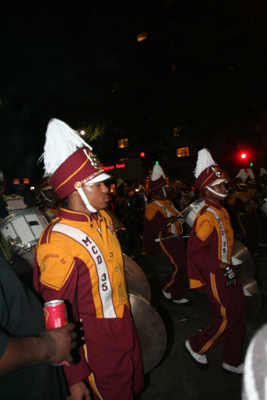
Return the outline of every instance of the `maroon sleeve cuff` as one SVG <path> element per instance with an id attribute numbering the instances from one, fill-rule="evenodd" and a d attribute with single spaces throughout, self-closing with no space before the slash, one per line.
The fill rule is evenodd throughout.
<path id="1" fill-rule="evenodd" d="M 74 364 L 69 366 L 64 366 L 64 370 L 69 387 L 85 379 L 90 375 L 91 371 L 86 361 L 82 355 L 83 351 L 81 347 L 79 352 L 81 356 L 81 358 L 78 364 Z"/>

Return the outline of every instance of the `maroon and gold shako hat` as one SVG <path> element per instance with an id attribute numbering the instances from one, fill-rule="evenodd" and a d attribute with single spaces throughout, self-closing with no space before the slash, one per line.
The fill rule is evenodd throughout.
<path id="1" fill-rule="evenodd" d="M 86 147 L 82 147 L 74 152 L 66 161 L 64 161 L 51 177 L 49 182 L 57 194 L 62 199 L 70 194 L 78 188 L 88 183 L 95 183 L 103 181 L 110 178 L 100 166 L 98 161 L 93 153 Z"/>
<path id="2" fill-rule="evenodd" d="M 103 181 L 111 177 L 103 169 L 100 165 L 99 161 L 96 156 L 92 153 L 92 149 L 79 135 L 79 134 L 62 121 L 53 118 L 49 123 L 46 134 L 46 140 L 44 148 L 43 158 L 45 166 L 45 176 L 50 176 L 49 183 L 60 198 L 63 199 L 76 190 L 88 183 L 95 183 Z"/>
<path id="3" fill-rule="evenodd" d="M 212 186 L 220 184 L 220 183 L 228 181 L 228 179 L 224 172 L 221 171 L 221 170 L 213 159 L 209 151 L 204 148 L 198 152 L 198 157 L 196 167 L 194 173 L 196 180 L 194 185 L 200 192 L 205 193 L 208 186 Z"/>
<path id="4" fill-rule="evenodd" d="M 150 187 L 152 191 L 157 191 L 161 189 L 163 187 L 168 186 L 164 172 L 160 164 L 156 163 L 153 168 L 151 176 Z"/>

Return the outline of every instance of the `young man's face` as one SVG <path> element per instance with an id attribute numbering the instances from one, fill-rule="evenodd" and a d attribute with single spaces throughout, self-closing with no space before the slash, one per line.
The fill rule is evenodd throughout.
<path id="1" fill-rule="evenodd" d="M 208 189 L 207 190 L 205 194 L 211 199 L 215 201 L 216 202 L 224 200 L 227 197 L 228 193 L 227 189 L 224 182 L 221 183 L 217 185 L 211 186 L 212 191 Z"/>
<path id="2" fill-rule="evenodd" d="M 98 183 L 85 185 L 83 186 L 83 190 L 91 206 L 97 210 L 105 209 L 108 205 L 109 201 L 108 189 L 104 182 L 100 182 Z"/>

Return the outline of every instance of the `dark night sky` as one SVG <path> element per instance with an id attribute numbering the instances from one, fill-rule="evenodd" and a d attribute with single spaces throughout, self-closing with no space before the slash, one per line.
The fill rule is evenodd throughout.
<path id="1" fill-rule="evenodd" d="M 78 129 L 84 114 L 91 112 L 94 106 L 102 105 L 105 99 L 110 99 L 112 86 L 117 82 L 117 78 L 124 69 L 122 56 L 117 57 L 105 51 L 98 51 L 98 29 L 103 29 L 106 37 L 113 32 L 108 23 L 115 18 L 120 18 L 120 10 L 127 5 L 126 14 L 132 11 L 128 3 L 122 0 L 64 0 L 50 1 L 11 0 L 2 4 L 0 16 L 0 47 L 1 51 L 0 78 L 0 167 L 7 179 L 27 177 L 34 180 L 42 176 L 42 166 L 37 167 L 36 162 L 42 152 L 47 124 L 51 117 L 59 118 L 70 124 L 73 128 Z M 125 74 L 130 93 L 135 93 L 136 99 L 129 96 L 121 99 L 121 114 L 125 112 L 126 103 L 134 118 L 153 98 L 154 102 L 154 116 L 166 113 L 161 105 L 174 97 L 182 107 L 178 107 L 177 111 L 199 124 L 203 116 L 203 131 L 207 130 L 207 118 L 210 123 L 210 132 L 214 132 L 214 126 L 227 122 L 226 113 L 240 116 L 240 120 L 244 122 L 248 107 L 257 102 L 257 96 L 266 99 L 266 89 L 261 78 L 265 76 L 267 55 L 265 51 L 266 60 L 261 55 L 263 50 L 253 49 L 251 58 L 246 69 L 235 72 L 228 69 L 228 64 L 223 65 L 215 55 L 207 70 L 205 56 L 201 51 L 199 35 L 201 24 L 205 23 L 205 12 L 200 19 L 201 7 L 209 2 L 188 0 L 177 14 L 177 30 L 182 33 L 181 39 L 182 57 L 178 61 L 177 86 L 165 86 L 164 69 L 157 68 L 164 56 L 160 54 L 143 79 L 144 86 L 129 82 L 133 74 L 142 80 L 143 64 L 142 58 L 139 65 L 129 62 L 130 68 Z M 212 39 L 212 35 L 208 38 L 210 26 L 205 32 L 207 43 Z M 106 100 L 106 110 L 113 107 L 112 101 Z M 236 106 L 244 98 L 240 111 Z M 143 56 L 149 58 L 151 53 L 144 51 Z M 186 50 L 191 45 L 193 56 Z M 153 6 L 163 2 L 153 0 Z M 147 84 L 149 74 L 150 88 Z M 140 124 L 137 120 L 137 131 Z M 195 36 L 190 32 L 195 30 Z"/>
<path id="2" fill-rule="evenodd" d="M 3 171 L 5 176 L 22 173 L 26 176 L 34 177 L 35 161 L 42 151 L 46 127 L 50 118 L 57 117 L 71 123 L 72 119 L 72 110 L 80 104 L 87 102 L 90 98 L 100 102 L 106 91 L 105 82 L 99 77 L 106 74 L 109 65 L 100 60 L 92 60 L 91 44 L 94 27 L 102 16 L 111 11 L 109 7 L 116 7 L 115 2 L 91 1 L 11 1 L 4 4 L 0 17 L 1 60 L 0 69 L 1 82 L 0 89 L 1 106 L 0 111 L 0 167 Z"/>

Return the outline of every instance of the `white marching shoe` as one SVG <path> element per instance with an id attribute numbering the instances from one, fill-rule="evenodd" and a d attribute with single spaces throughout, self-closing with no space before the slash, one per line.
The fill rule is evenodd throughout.
<path id="1" fill-rule="evenodd" d="M 244 363 L 242 363 L 237 367 L 232 366 L 223 362 L 222 367 L 223 372 L 228 373 L 243 374 L 244 372 Z"/>
<path id="2" fill-rule="evenodd" d="M 201 355 L 193 351 L 190 345 L 189 340 L 186 340 L 184 343 L 185 350 L 189 353 L 192 359 L 196 365 L 200 368 L 205 369 L 209 366 L 207 358 L 205 354 Z"/>

